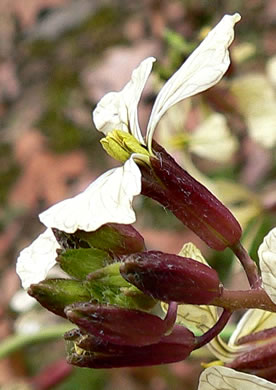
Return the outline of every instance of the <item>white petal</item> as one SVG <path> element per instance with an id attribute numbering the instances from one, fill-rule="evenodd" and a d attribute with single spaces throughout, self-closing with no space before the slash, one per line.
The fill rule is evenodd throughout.
<path id="1" fill-rule="evenodd" d="M 147 130 L 147 143 L 150 149 L 153 133 L 158 122 L 165 112 L 172 106 L 181 100 L 194 95 L 211 87 L 220 81 L 230 64 L 228 48 L 232 42 L 234 37 L 234 26 L 240 19 L 240 15 L 236 13 L 233 15 L 225 15 L 222 19 L 189 57 L 176 73 L 169 79 L 159 93 L 153 107 Z"/>
<path id="2" fill-rule="evenodd" d="M 117 130 L 122 130 L 130 133 L 138 139 L 144 145 L 143 137 L 140 130 L 138 120 L 137 107 L 143 90 L 152 68 L 155 58 L 149 57 L 141 62 L 141 63 L 132 73 L 131 79 L 121 91 L 117 92 L 110 92 L 103 97 L 97 105 L 93 113 L 93 119 L 97 129 L 107 135 L 110 131 Z"/>
<path id="3" fill-rule="evenodd" d="M 133 197 L 141 192 L 141 173 L 138 167 L 132 158 L 125 162 L 123 166 L 109 170 L 92 183 L 85 191 L 72 198 L 61 201 L 39 215 L 40 220 L 45 226 L 58 229 L 68 233 L 73 233 L 78 229 L 86 231 L 94 231 L 106 223 L 116 223 L 129 224 L 135 222 L 136 219 L 132 204 Z"/>
<path id="4" fill-rule="evenodd" d="M 23 289 L 27 289 L 31 284 L 40 282 L 40 281 L 45 279 L 50 269 L 56 264 L 55 260 L 57 256 L 56 250 L 60 247 L 56 240 L 54 235 L 51 229 L 47 229 L 45 232 L 38 236 L 38 238 L 28 247 L 22 250 L 17 260 L 16 271 L 22 282 Z"/>
<path id="5" fill-rule="evenodd" d="M 231 369 L 226 367 L 220 366 L 215 366 L 207 368 L 202 374 L 201 373 L 198 390 L 263 390 L 276 390 L 276 384 L 270 382 L 266 380 L 253 375 L 248 374 Z"/>
<path id="6" fill-rule="evenodd" d="M 204 121 L 197 127 L 196 131 L 192 133 L 190 144 L 190 150 L 196 154 L 202 157 L 220 162 L 227 162 L 231 158 L 233 154 L 238 148 L 238 143 L 235 137 L 231 134 L 227 124 L 226 118 L 221 114 L 217 113 L 213 113 Z"/>
<path id="7" fill-rule="evenodd" d="M 270 298 L 276 304 L 276 228 L 273 228 L 264 239 L 258 250 L 259 262 L 262 278 L 262 283 L 263 287 Z"/>

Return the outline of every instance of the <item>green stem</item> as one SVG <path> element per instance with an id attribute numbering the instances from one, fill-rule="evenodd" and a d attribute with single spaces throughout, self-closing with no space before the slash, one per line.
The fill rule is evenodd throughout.
<path id="1" fill-rule="evenodd" d="M 62 337 L 64 333 L 72 329 L 72 324 L 66 324 L 58 325 L 45 328 L 36 333 L 30 334 L 16 334 L 9 337 L 4 340 L 0 345 L 0 359 L 4 358 L 16 351 L 28 345 L 36 343 L 45 342 Z"/>

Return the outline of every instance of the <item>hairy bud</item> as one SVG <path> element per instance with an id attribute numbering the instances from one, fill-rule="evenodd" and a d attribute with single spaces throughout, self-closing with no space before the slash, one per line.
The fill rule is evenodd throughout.
<path id="1" fill-rule="evenodd" d="M 156 251 L 149 251 L 130 255 L 120 267 L 121 274 L 126 280 L 134 285 L 145 293 L 157 299 L 167 302 L 173 301 L 182 303 L 193 304 L 208 304 L 216 297 L 220 296 L 222 288 L 217 272 L 213 269 L 197 261 L 179 256 Z"/>

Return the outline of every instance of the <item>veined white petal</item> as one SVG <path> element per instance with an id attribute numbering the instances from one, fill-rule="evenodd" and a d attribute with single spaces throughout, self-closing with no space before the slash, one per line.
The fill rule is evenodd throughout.
<path id="1" fill-rule="evenodd" d="M 93 119 L 97 129 L 107 135 L 110 131 L 117 130 L 122 130 L 131 133 L 140 143 L 144 144 L 144 142 L 138 122 L 137 107 L 143 90 L 152 68 L 155 58 L 149 57 L 142 61 L 140 64 L 132 73 L 131 79 L 121 91 L 117 92 L 111 92 L 105 95 L 98 103 L 93 113 Z"/>
<path id="2" fill-rule="evenodd" d="M 147 144 L 150 151 L 151 145 L 154 130 L 158 122 L 166 111 L 172 106 L 183 99 L 194 95 L 211 87 L 220 81 L 230 64 L 228 48 L 232 42 L 234 37 L 234 25 L 241 19 L 240 15 L 237 13 L 233 15 L 225 15 L 219 23 L 211 30 L 207 36 L 179 69 L 165 84 L 159 93 L 154 104 L 152 112 L 149 121 L 147 131 Z"/>
<path id="3" fill-rule="evenodd" d="M 38 238 L 29 246 L 21 251 L 17 261 L 16 267 L 16 271 L 20 278 L 24 289 L 27 289 L 31 284 L 40 282 L 40 281 L 45 279 L 50 269 L 56 264 L 55 260 L 57 256 L 56 250 L 60 248 L 60 247 L 51 229 L 49 227 L 45 232 L 38 236 Z"/>
<path id="4" fill-rule="evenodd" d="M 134 196 L 140 194 L 141 190 L 141 173 L 138 167 L 131 157 L 123 166 L 109 170 L 88 186 L 86 190 L 74 197 L 61 201 L 48 209 L 39 215 L 40 220 L 45 226 L 58 229 L 68 233 L 73 233 L 78 229 L 86 231 L 94 231 L 106 223 L 116 223 L 129 224 L 135 222 L 136 218 L 135 213 L 132 207 L 132 201 Z"/>
<path id="5" fill-rule="evenodd" d="M 226 367 L 220 366 L 215 366 L 207 368 L 202 374 L 201 373 L 198 390 L 264 390 L 276 390 L 276 384 L 270 382 L 264 379 L 260 378 L 256 376 L 234 370 Z"/>
<path id="6" fill-rule="evenodd" d="M 258 250 L 259 262 L 262 278 L 262 283 L 263 287 L 270 298 L 276 304 L 276 228 L 273 228 L 264 239 Z"/>
<path id="7" fill-rule="evenodd" d="M 243 345 L 238 345 L 238 340 L 243 337 L 248 335 L 254 333 L 261 331 L 265 329 L 271 328 L 276 326 L 276 313 L 269 312 L 264 310 L 256 309 L 250 309 L 246 311 L 246 312 L 240 320 L 237 325 L 229 340 L 228 344 L 234 347 L 236 347 L 242 351 Z"/>

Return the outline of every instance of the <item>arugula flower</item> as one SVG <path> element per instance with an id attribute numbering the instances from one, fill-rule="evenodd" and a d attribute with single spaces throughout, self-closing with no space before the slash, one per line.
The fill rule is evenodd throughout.
<path id="1" fill-rule="evenodd" d="M 157 124 L 166 111 L 175 104 L 180 101 L 203 91 L 218 83 L 230 65 L 230 61 L 228 49 L 234 37 L 234 26 L 240 19 L 240 14 L 225 15 L 222 19 L 195 50 L 180 68 L 165 84 L 158 95 L 152 110 L 147 129 L 145 142 L 138 122 L 137 106 L 155 60 L 152 56 L 146 59 L 133 71 L 130 82 L 119 92 L 111 92 L 104 96 L 98 104 L 93 114 L 93 118 L 98 130 L 103 132 L 106 136 L 102 141 L 104 148 L 117 159 L 124 162 L 123 166 L 112 169 L 102 175 L 83 192 L 72 198 L 61 201 L 39 215 L 40 220 L 48 229 L 29 246 L 21 252 L 17 262 L 17 272 L 20 277 L 25 288 L 44 279 L 55 264 L 56 250 L 60 247 L 50 229 L 55 228 L 67 233 L 73 233 L 80 229 L 88 232 L 94 231 L 103 225 L 110 222 L 128 224 L 133 223 L 136 219 L 132 205 L 133 197 L 141 193 L 141 173 L 136 163 L 140 161 L 150 164 L 149 157 L 153 155 L 152 148 L 152 138 Z"/>
<path id="2" fill-rule="evenodd" d="M 39 215 L 40 220 L 47 228 L 30 246 L 22 250 L 17 260 L 16 271 L 21 279 L 23 288 L 27 289 L 31 284 L 40 282 L 45 279 L 49 271 L 56 264 L 56 260 L 57 255 L 56 250 L 61 248 L 52 231 L 52 227 L 67 233 L 73 233 L 80 229 L 88 232 L 96 230 L 103 225 L 109 222 L 128 224 L 133 223 L 136 219 L 135 214 L 132 208 L 132 201 L 134 196 L 140 193 L 141 189 L 141 174 L 133 159 L 129 159 L 122 167 L 112 169 L 106 172 L 88 186 L 86 190 L 74 197 L 62 201 L 54 205 Z"/>
<path id="3" fill-rule="evenodd" d="M 151 57 L 146 59 L 133 71 L 131 79 L 121 91 L 108 93 L 101 99 L 93 113 L 93 118 L 97 129 L 102 132 L 108 137 L 111 137 L 114 130 L 121 131 L 131 134 L 140 144 L 145 145 L 151 155 L 152 153 L 152 140 L 155 129 L 161 118 L 169 108 L 184 99 L 192 96 L 208 89 L 219 82 L 229 67 L 230 61 L 228 48 L 232 42 L 234 37 L 234 25 L 241 19 L 240 15 L 237 13 L 233 15 L 225 15 L 219 23 L 209 33 L 199 46 L 195 50 L 173 76 L 168 80 L 160 91 L 155 101 L 149 120 L 146 132 L 146 143 L 144 140 L 138 121 L 137 106 L 143 90 L 152 68 L 155 58 Z"/>

